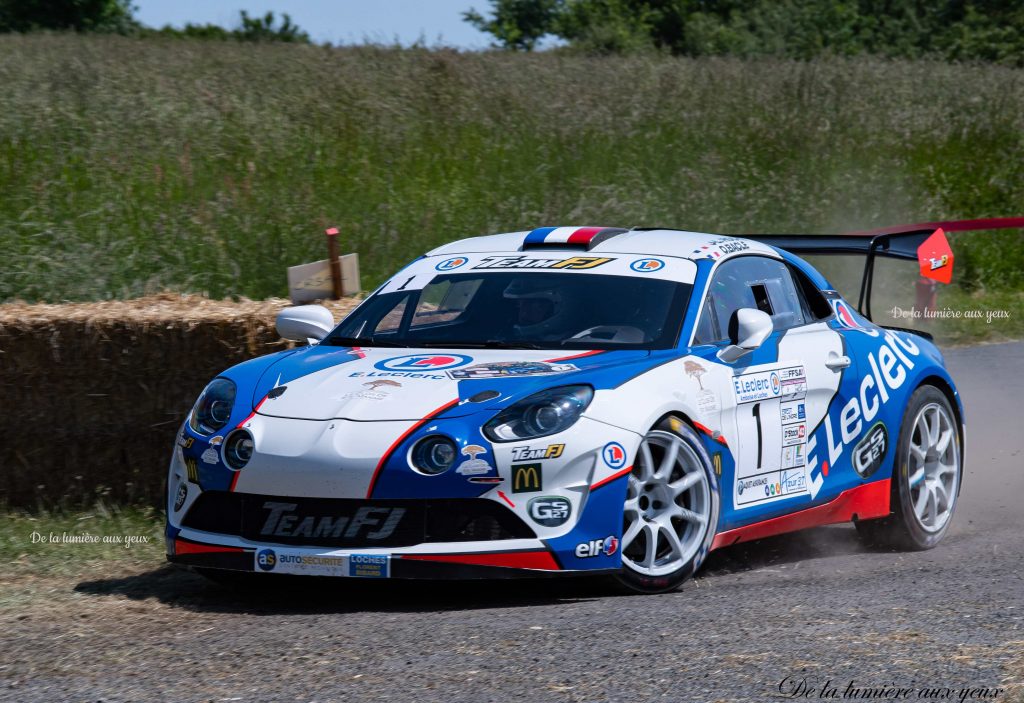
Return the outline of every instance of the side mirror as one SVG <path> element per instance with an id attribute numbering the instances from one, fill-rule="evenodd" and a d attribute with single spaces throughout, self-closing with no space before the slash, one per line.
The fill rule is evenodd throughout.
<path id="1" fill-rule="evenodd" d="M 280 336 L 290 340 L 313 343 L 322 340 L 333 328 L 335 324 L 332 313 L 324 307 L 319 305 L 304 305 L 285 308 L 276 315 L 276 329 Z"/>
<path id="2" fill-rule="evenodd" d="M 760 347 L 773 331 L 773 324 L 770 316 L 763 311 L 751 308 L 742 308 L 735 311 L 730 321 L 729 328 L 730 339 L 732 343 L 718 352 L 717 357 L 725 363 L 732 363 L 748 353 Z"/>

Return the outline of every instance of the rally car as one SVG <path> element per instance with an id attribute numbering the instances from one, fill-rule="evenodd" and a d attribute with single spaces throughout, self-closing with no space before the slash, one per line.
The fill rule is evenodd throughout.
<path id="1" fill-rule="evenodd" d="M 879 255 L 920 260 L 922 275 L 946 276 L 954 262 L 943 232 L 924 226 L 885 233 L 833 236 L 724 236 L 665 229 L 554 227 L 465 239 L 433 250 L 396 273 L 338 324 L 319 305 L 288 308 L 277 317 L 278 332 L 303 346 L 247 361 L 223 372 L 204 389 L 181 429 L 169 467 L 166 539 L 168 559 L 213 575 L 231 572 L 373 578 L 479 578 L 603 574 L 635 592 L 675 589 L 716 548 L 817 525 L 852 521 L 865 539 L 918 550 L 936 546 L 950 526 L 963 475 L 964 415 L 959 395 L 937 348 L 924 333 L 878 327 L 868 317 L 871 264 Z M 846 251 L 865 255 L 867 297 L 854 306 L 794 251 Z"/>

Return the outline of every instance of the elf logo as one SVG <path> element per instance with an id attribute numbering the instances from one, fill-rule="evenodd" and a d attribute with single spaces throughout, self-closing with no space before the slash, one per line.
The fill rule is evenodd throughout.
<path id="1" fill-rule="evenodd" d="M 860 380 L 859 392 L 848 400 L 838 413 L 830 411 L 822 421 L 827 452 L 827 462 L 821 462 L 816 452 L 820 431 L 813 433 L 807 442 L 807 467 L 811 480 L 809 489 L 812 498 L 816 496 L 830 467 L 835 465 L 850 444 L 860 438 L 865 426 L 870 426 L 882 408 L 891 399 L 890 391 L 896 391 L 908 380 L 909 372 L 916 365 L 912 358 L 920 355 L 920 348 L 910 339 L 886 331 L 881 337 L 881 343 L 875 352 L 868 353 L 867 360 L 871 371 Z"/>
<path id="2" fill-rule="evenodd" d="M 620 541 L 613 535 L 609 535 L 608 537 L 578 544 L 575 549 L 575 556 L 579 558 L 586 558 L 599 556 L 603 555 L 610 556 L 616 553 Z"/>

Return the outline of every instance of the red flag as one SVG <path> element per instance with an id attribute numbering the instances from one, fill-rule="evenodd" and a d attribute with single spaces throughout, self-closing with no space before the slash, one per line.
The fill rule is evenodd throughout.
<path id="1" fill-rule="evenodd" d="M 917 252 L 921 275 L 948 285 L 952 278 L 954 259 L 953 253 L 944 233 L 943 229 L 939 228 L 918 247 Z"/>

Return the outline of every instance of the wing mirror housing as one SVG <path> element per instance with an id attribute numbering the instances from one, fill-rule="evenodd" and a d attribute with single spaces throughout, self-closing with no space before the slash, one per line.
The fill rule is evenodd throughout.
<path id="1" fill-rule="evenodd" d="M 280 336 L 286 339 L 313 344 L 323 339 L 334 328 L 335 324 L 332 313 L 321 305 L 304 305 L 285 308 L 276 315 L 276 329 Z"/>
<path id="2" fill-rule="evenodd" d="M 729 323 L 729 335 L 731 344 L 720 350 L 717 355 L 720 360 L 726 363 L 731 363 L 760 347 L 773 331 L 773 324 L 770 316 L 765 312 L 752 308 L 742 308 L 735 311 Z"/>

